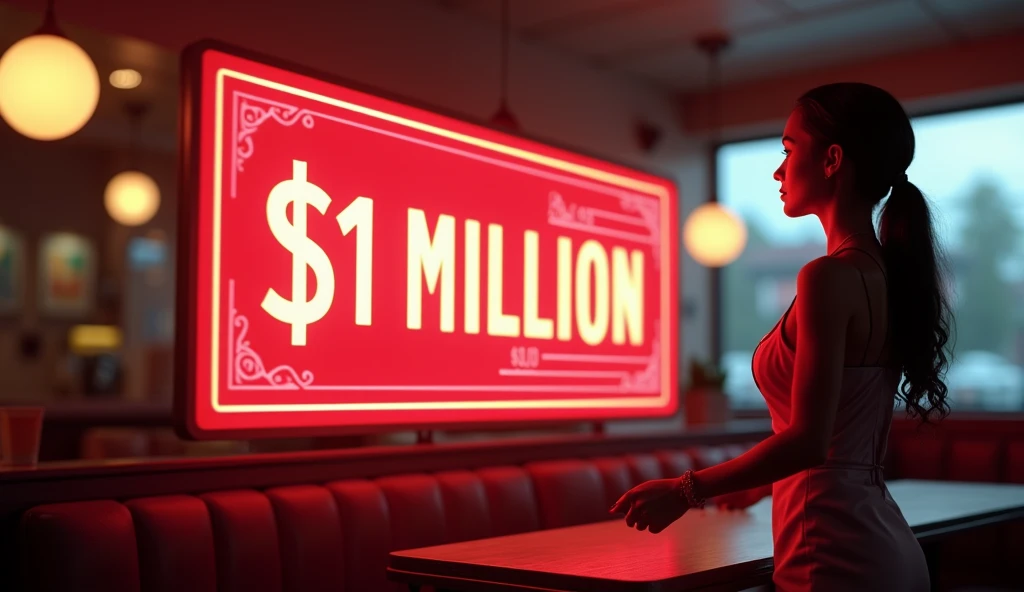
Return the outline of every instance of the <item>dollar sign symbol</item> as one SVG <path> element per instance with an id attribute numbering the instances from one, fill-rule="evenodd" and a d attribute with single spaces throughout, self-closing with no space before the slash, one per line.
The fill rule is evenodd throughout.
<path id="1" fill-rule="evenodd" d="M 321 319 L 327 312 L 333 300 L 335 282 L 332 264 L 323 249 L 307 236 L 307 205 L 311 205 L 324 215 L 332 199 L 321 188 L 307 181 L 307 162 L 293 160 L 293 178 L 279 183 L 272 189 L 267 199 L 266 211 L 269 227 L 274 236 L 292 255 L 292 300 L 287 300 L 270 288 L 262 301 L 262 308 L 275 319 L 291 325 L 291 345 L 296 346 L 305 346 L 307 326 Z M 314 273 L 317 283 L 316 294 L 307 302 L 307 265 Z M 291 224 L 287 219 L 287 207 L 290 203 L 293 207 Z"/>

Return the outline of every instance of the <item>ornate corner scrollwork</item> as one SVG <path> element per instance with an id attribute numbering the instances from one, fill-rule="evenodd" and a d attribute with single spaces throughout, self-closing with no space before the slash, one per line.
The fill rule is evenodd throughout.
<path id="1" fill-rule="evenodd" d="M 239 172 L 243 172 L 245 163 L 255 152 L 254 135 L 265 122 L 272 120 L 287 128 L 299 123 L 308 130 L 315 126 L 315 112 L 295 106 L 260 98 L 244 93 L 235 93 L 234 110 L 234 119 L 235 123 L 232 183 L 231 197 L 235 197 L 235 176 Z"/>
<path id="2" fill-rule="evenodd" d="M 231 373 L 229 377 L 229 388 L 236 387 L 258 386 L 262 390 L 292 390 L 303 389 L 313 384 L 314 376 L 310 370 L 297 371 L 288 365 L 280 365 L 268 370 L 261 357 L 253 348 L 247 336 L 249 325 L 249 319 L 237 311 L 234 301 L 234 279 L 229 282 L 229 338 L 230 356 L 229 365 Z"/>
<path id="3" fill-rule="evenodd" d="M 660 388 L 660 336 L 657 328 L 658 324 L 655 320 L 655 332 L 650 355 L 646 366 L 642 369 L 631 373 L 623 377 L 620 384 L 626 390 L 632 392 L 658 392 Z"/>

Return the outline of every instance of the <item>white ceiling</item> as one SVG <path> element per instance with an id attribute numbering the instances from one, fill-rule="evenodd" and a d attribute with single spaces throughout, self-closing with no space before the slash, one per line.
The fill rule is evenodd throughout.
<path id="1" fill-rule="evenodd" d="M 929 46 L 962 42 L 1024 27 L 1024 0 L 510 0 L 510 26 L 518 38 L 563 50 L 600 66 L 648 79 L 663 87 L 679 91 L 699 90 L 707 86 L 707 58 L 694 47 L 697 36 L 712 32 L 724 32 L 732 38 L 732 45 L 721 55 L 721 76 L 724 83 L 746 81 Z M 493 25 L 498 39 L 501 0 L 432 0 L 443 8 Z"/>

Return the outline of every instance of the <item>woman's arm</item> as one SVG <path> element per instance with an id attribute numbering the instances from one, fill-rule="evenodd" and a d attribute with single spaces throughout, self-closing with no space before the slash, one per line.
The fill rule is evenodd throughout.
<path id="1" fill-rule="evenodd" d="M 767 484 L 755 488 L 733 492 L 712 498 L 708 501 L 717 507 L 729 510 L 738 509 L 745 509 L 755 504 L 765 497 L 772 495 L 772 484 Z"/>
<path id="2" fill-rule="evenodd" d="M 825 461 L 832 433 L 839 399 L 844 364 L 847 327 L 853 312 L 852 294 L 858 294 L 859 282 L 855 269 L 836 259 L 823 257 L 810 262 L 798 274 L 798 296 L 794 309 L 797 316 L 797 344 L 793 383 L 791 420 L 788 428 L 768 438 L 737 458 L 694 473 L 695 488 L 700 496 L 710 498 L 732 492 L 765 486 Z"/>

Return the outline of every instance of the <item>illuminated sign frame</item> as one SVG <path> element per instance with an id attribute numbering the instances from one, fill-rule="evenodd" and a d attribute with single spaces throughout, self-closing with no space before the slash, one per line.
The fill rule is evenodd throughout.
<path id="1" fill-rule="evenodd" d="M 180 175 L 181 193 L 178 252 L 175 412 L 179 433 L 195 439 L 307 436 L 400 429 L 433 429 L 668 416 L 677 410 L 678 286 L 677 196 L 675 186 L 667 179 L 476 123 L 320 73 L 217 42 L 205 41 L 187 47 L 182 56 L 182 92 L 180 126 Z M 380 121 L 462 148 L 442 147 L 448 153 L 463 152 L 478 160 L 507 161 L 501 166 L 518 171 L 542 171 L 548 177 L 576 184 L 591 192 L 600 187 L 623 203 L 633 199 L 632 209 L 656 208 L 647 215 L 651 253 L 658 263 L 654 341 L 649 355 L 647 397 L 614 385 L 546 386 L 495 384 L 493 392 L 523 393 L 536 392 L 553 396 L 488 398 L 478 394 L 490 388 L 477 385 L 313 386 L 288 366 L 282 366 L 288 388 L 355 391 L 442 392 L 445 400 L 274 402 L 230 402 L 221 397 L 221 379 L 232 372 L 232 348 L 222 345 L 240 339 L 236 332 L 250 329 L 249 319 L 235 315 L 235 279 L 224 281 L 221 272 L 225 236 L 223 191 L 234 182 L 238 163 L 225 164 L 225 85 L 229 84 L 245 84 Z M 643 260 L 613 246 L 614 270 L 643 270 Z M 549 224 L 573 231 L 585 225 L 574 213 L 563 211 Z M 290 121 L 277 117 L 279 124 L 312 126 L 311 109 L 295 110 Z M 306 161 L 291 160 L 292 181 L 275 184 L 306 182 Z M 305 328 L 297 332 L 292 322 L 292 346 L 305 345 Z M 637 236 L 620 230 L 606 228 L 597 234 Z M 615 329 L 622 344 L 626 321 L 619 319 Z M 548 208 L 565 205 L 554 191 Z M 579 354 L 555 354 L 575 358 L 598 357 Z M 426 244 L 430 246 L 430 223 L 426 223 Z M 585 281 L 598 271 L 595 262 Z M 369 299 L 355 324 L 362 313 L 369 317 Z M 621 214 L 604 212 L 605 216 L 627 218 Z M 414 208 L 409 208 L 411 234 Z M 412 138 L 422 146 L 434 143 Z M 362 415 L 359 421 L 342 420 Z M 289 222 L 281 206 L 282 221 Z M 266 312 L 276 315 L 264 302 Z"/>

